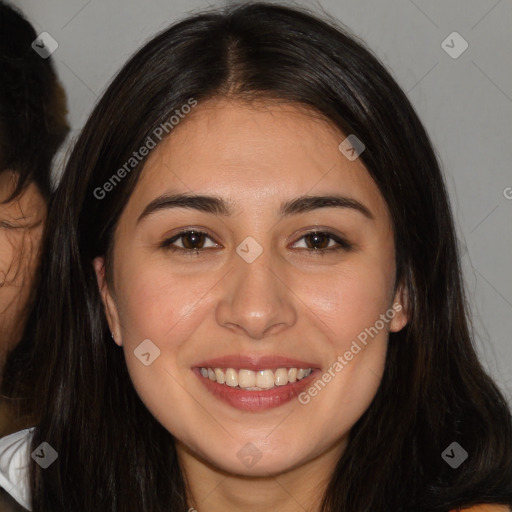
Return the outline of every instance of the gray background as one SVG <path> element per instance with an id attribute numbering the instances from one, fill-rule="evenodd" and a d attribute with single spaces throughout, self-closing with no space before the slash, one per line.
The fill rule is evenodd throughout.
<path id="1" fill-rule="evenodd" d="M 295 3 L 329 13 L 365 41 L 387 67 L 407 94 L 429 132 L 444 169 L 460 240 L 463 245 L 463 265 L 473 317 L 477 349 L 484 363 L 512 404 L 512 222 L 512 2 L 508 0 L 323 0 L 308 2 L 303 0 Z M 12 2 L 23 10 L 38 32 L 47 31 L 59 44 L 52 58 L 67 92 L 72 130 L 68 143 L 78 134 L 93 106 L 115 73 L 133 52 L 156 33 L 178 18 L 210 6 L 222 6 L 223 2 L 209 2 L 205 0 L 19 0 Z M 454 60 L 440 45 L 455 30 L 468 42 L 468 49 Z M 60 168 L 65 157 L 63 150 L 56 160 L 56 169 Z M 458 43 L 449 39 L 446 44 L 459 48 Z"/>

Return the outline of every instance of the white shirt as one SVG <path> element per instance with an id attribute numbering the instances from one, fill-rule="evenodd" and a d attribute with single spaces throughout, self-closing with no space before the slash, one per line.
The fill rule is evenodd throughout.
<path id="1" fill-rule="evenodd" d="M 31 511 L 31 507 L 29 503 L 29 478 L 28 471 L 30 460 L 30 445 L 33 431 L 35 427 L 25 429 L 0 438 L 0 486 L 15 500 L 22 506 Z"/>

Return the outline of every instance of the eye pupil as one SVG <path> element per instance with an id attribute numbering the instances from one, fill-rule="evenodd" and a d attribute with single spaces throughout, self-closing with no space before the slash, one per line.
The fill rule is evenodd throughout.
<path id="1" fill-rule="evenodd" d="M 314 232 L 307 235 L 306 239 L 311 240 L 313 245 L 320 245 L 323 247 L 319 247 L 322 249 L 327 247 L 329 242 L 330 237 L 323 233 Z M 327 240 L 327 244 L 320 242 L 326 242 Z M 310 245 L 309 243 L 308 246 Z"/>
<path id="2" fill-rule="evenodd" d="M 190 231 L 183 235 L 183 245 L 188 249 L 196 249 L 198 248 L 194 246 L 199 243 L 198 238 L 201 242 L 200 244 L 202 248 L 202 246 L 204 242 L 204 238 L 205 234 L 193 231 Z M 191 241 L 191 244 L 184 242 L 186 241 Z"/>

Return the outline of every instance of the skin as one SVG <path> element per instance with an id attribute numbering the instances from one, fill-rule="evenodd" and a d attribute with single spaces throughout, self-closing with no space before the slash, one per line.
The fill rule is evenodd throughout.
<path id="1" fill-rule="evenodd" d="M 13 349 L 20 339 L 25 322 L 38 263 L 40 246 L 47 209 L 46 203 L 35 184 L 30 183 L 19 196 L 8 202 L 4 202 L 15 188 L 17 174 L 10 171 L 6 171 L 0 174 L 0 377 L 9 351 Z M 0 436 L 7 435 L 17 429 L 7 404 L 0 400 Z"/>
<path id="2" fill-rule="evenodd" d="M 181 465 L 190 488 L 190 505 L 200 512 L 233 510 L 262 511 L 315 511 L 335 465 L 346 446 L 348 433 L 370 404 L 379 385 L 383 371 L 389 331 L 400 331 L 408 320 L 401 285 L 395 291 L 395 253 L 391 220 L 384 199 L 360 160 L 349 161 L 337 147 L 346 136 L 328 122 L 298 106 L 269 103 L 245 104 L 235 100 L 217 99 L 199 104 L 173 131 L 169 138 L 152 152 L 114 232 L 113 281 L 106 280 L 104 257 L 95 258 L 94 265 L 107 316 L 116 343 L 124 349 L 127 366 L 137 393 L 157 420 L 175 436 Z M 295 399 L 279 407 L 261 412 L 243 412 L 213 398 L 190 369 L 203 360 L 234 353 L 289 356 L 314 363 L 327 370 L 364 329 L 374 324 L 395 303 L 403 308 L 307 406 Z M 147 204 L 166 191 L 222 196 L 234 202 L 234 216 L 224 216 L 187 209 L 162 209 L 136 223 Z M 334 192 L 359 200 L 373 213 L 373 220 L 350 208 L 321 208 L 280 219 L 277 213 L 281 202 L 303 195 L 328 195 Z M 207 232 L 199 256 L 187 256 L 161 248 L 161 242 L 190 226 Z M 337 247 L 335 240 L 317 241 L 305 236 L 317 226 L 324 227 L 353 244 L 353 249 L 313 255 L 313 247 Z M 144 339 L 150 339 L 161 351 L 159 358 L 146 367 L 132 353 Z M 250 265 L 236 253 L 237 246 L 249 235 L 261 245 L 263 253 Z M 249 442 L 258 448 L 262 458 L 249 469 L 236 454 Z M 176 247 L 191 247 L 190 237 L 176 240 Z"/>

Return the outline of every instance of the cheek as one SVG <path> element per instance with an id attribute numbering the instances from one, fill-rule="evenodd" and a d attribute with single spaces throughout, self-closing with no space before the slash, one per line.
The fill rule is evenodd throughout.
<path id="1" fill-rule="evenodd" d="M 9 274 L 12 273 L 13 262 L 15 253 L 19 252 L 21 248 L 21 244 L 18 236 L 14 236 L 13 233 L 0 229 L 0 284 L 3 284 L 4 282 L 9 280 Z"/>
<path id="2" fill-rule="evenodd" d="M 31 293 L 31 289 L 34 279 L 37 266 L 39 246 L 43 227 L 30 230 L 21 229 L 9 231 L 0 229 L 0 324 L 5 330 L 12 329 L 11 338 L 14 338 L 20 334 L 22 327 L 20 323 L 22 313 Z"/>
<path id="3" fill-rule="evenodd" d="M 314 280 L 305 280 L 308 284 L 303 286 L 300 295 L 309 309 L 329 327 L 328 335 L 341 350 L 348 341 L 354 339 L 364 329 L 373 325 L 381 314 L 385 313 L 390 307 L 389 300 L 394 276 L 390 270 L 385 268 L 385 265 L 369 264 L 372 262 L 359 262 L 341 267 L 321 277 L 317 276 Z"/>
<path id="4" fill-rule="evenodd" d="M 118 282 L 123 284 L 117 290 L 120 300 L 118 309 L 123 337 L 123 343 L 130 345 L 136 344 L 147 338 L 166 345 L 176 347 L 181 344 L 181 340 L 185 340 L 197 324 L 195 320 L 201 307 L 201 299 L 214 284 L 218 280 L 203 273 L 200 278 L 193 279 L 190 275 L 184 276 L 160 266 L 147 264 L 138 266 L 136 271 L 132 271 L 128 268 L 121 270 Z"/>
<path id="5" fill-rule="evenodd" d="M 179 362 L 180 347 L 191 337 L 196 326 L 194 307 L 203 293 L 194 283 L 168 271 L 164 271 L 148 264 L 130 266 L 121 264 L 116 279 L 119 284 L 116 288 L 117 305 L 125 358 L 128 371 L 135 390 L 148 409 L 157 419 L 171 431 L 177 430 L 176 418 L 187 418 L 186 400 L 183 400 L 183 390 L 186 385 Z M 145 366 L 135 354 L 142 353 L 138 348 L 144 340 L 150 340 L 159 350 L 158 356 L 149 365 Z M 154 347 L 150 344 L 145 351 L 149 351 L 151 360 L 154 356 Z"/>
<path id="6" fill-rule="evenodd" d="M 0 283 L 7 282 L 21 282 L 22 278 L 26 280 L 32 279 L 38 260 L 43 230 L 43 226 L 40 225 L 34 228 L 20 228 L 9 230 L 0 228 Z"/>

